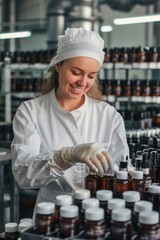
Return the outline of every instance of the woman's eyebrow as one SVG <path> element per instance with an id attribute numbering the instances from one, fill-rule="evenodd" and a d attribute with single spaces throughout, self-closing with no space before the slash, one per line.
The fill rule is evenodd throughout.
<path id="1" fill-rule="evenodd" d="M 78 70 L 84 72 L 81 68 L 77 67 L 73 67 L 73 68 Z M 98 72 L 99 71 L 95 71 L 95 72 L 88 73 L 91 74 L 97 74 Z"/>

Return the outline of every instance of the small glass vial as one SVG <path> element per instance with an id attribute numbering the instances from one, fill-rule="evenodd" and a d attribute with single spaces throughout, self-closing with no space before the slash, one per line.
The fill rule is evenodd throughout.
<path id="1" fill-rule="evenodd" d="M 141 240 L 145 239 L 152 240 L 159 240 L 160 238 L 160 230 L 159 217 L 159 213 L 156 211 L 141 211 L 139 215 L 139 220 L 138 235 L 138 239 Z"/>
<path id="2" fill-rule="evenodd" d="M 136 191 L 140 192 L 141 196 L 141 198 L 144 190 L 143 172 L 144 171 L 134 171 L 132 175 L 132 178 L 130 182 L 130 188 L 132 191 Z"/>
<path id="3" fill-rule="evenodd" d="M 116 176 L 115 182 L 114 197 L 117 198 L 122 198 L 123 191 L 124 192 L 129 190 L 128 172 L 126 171 L 117 171 Z"/>
<path id="4" fill-rule="evenodd" d="M 60 208 L 60 212 L 59 227 L 59 237 L 62 238 L 66 238 L 73 237 L 79 233 L 80 226 L 79 211 L 78 206 L 74 205 L 69 205 L 71 206 L 64 206 Z"/>
<path id="5" fill-rule="evenodd" d="M 91 208 L 99 208 L 99 200 L 95 198 L 89 198 L 82 201 L 82 210 L 80 216 L 81 220 L 81 224 L 84 228 L 84 225 L 85 213 L 86 209 L 93 207 Z"/>
<path id="6" fill-rule="evenodd" d="M 137 231 L 138 230 L 138 226 L 139 214 L 140 212 L 148 210 L 146 211 L 152 211 L 153 207 L 153 204 L 151 202 L 143 200 L 139 200 L 141 201 L 135 202 L 134 206 L 133 215 L 133 230 Z"/>
<path id="7" fill-rule="evenodd" d="M 82 208 L 82 200 L 87 199 L 91 197 L 91 193 L 90 190 L 84 189 L 78 189 L 80 190 L 76 190 L 74 193 L 74 205 L 77 205 L 79 209 L 79 213 L 81 212 Z"/>
<path id="8" fill-rule="evenodd" d="M 135 202 L 141 201 L 140 200 L 140 193 L 137 191 L 127 191 L 123 193 L 123 198 L 125 201 L 126 208 L 128 208 L 132 211 L 133 211 Z"/>
<path id="9" fill-rule="evenodd" d="M 18 224 L 14 222 L 8 222 L 10 223 L 6 223 L 5 226 L 5 240 L 17 240 L 19 236 L 18 228 Z"/>
<path id="10" fill-rule="evenodd" d="M 55 226 L 56 219 L 55 208 L 55 204 L 51 202 L 40 202 L 42 203 L 38 203 L 36 208 L 35 225 L 35 229 L 37 233 L 42 234 L 49 234 L 54 230 Z"/>
<path id="11" fill-rule="evenodd" d="M 85 215 L 84 226 L 85 238 L 90 239 L 98 239 L 104 237 L 106 232 L 106 226 L 104 218 L 104 209 L 100 208 L 88 208 L 87 210 L 86 208 Z"/>
<path id="12" fill-rule="evenodd" d="M 91 197 L 95 197 L 96 195 L 96 191 L 100 189 L 100 178 L 97 173 L 91 172 L 85 179 L 85 188 L 89 190 L 90 190 L 91 194 Z"/>
<path id="13" fill-rule="evenodd" d="M 73 201 L 73 199 L 71 195 L 58 195 L 56 198 L 56 207 L 55 205 L 56 212 L 56 216 L 57 222 L 59 221 L 60 213 L 60 208 L 63 206 L 67 206 L 72 205 Z"/>
<path id="14" fill-rule="evenodd" d="M 153 203 L 153 210 L 155 210 L 159 212 L 160 212 L 160 186 L 158 185 L 150 185 L 148 188 L 148 190 L 145 196 L 147 197 L 144 199 Z"/>
<path id="15" fill-rule="evenodd" d="M 112 239 L 116 240 L 119 239 L 131 240 L 132 232 L 131 214 L 131 210 L 126 208 L 122 209 L 115 209 L 112 211 L 111 220 L 110 228 L 111 238 Z"/>
<path id="16" fill-rule="evenodd" d="M 105 218 L 106 218 L 106 227 L 109 228 L 110 228 L 111 214 L 113 210 L 114 209 L 121 208 L 125 208 L 125 200 L 120 198 L 112 198 L 114 199 L 110 199 L 108 202 L 108 206 Z"/>

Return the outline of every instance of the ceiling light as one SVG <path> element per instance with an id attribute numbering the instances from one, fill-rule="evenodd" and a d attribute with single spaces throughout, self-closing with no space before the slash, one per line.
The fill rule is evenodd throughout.
<path id="1" fill-rule="evenodd" d="M 23 31 L 21 32 L 12 32 L 4 33 L 0 33 L 0 39 L 8 39 L 17 38 L 21 38 L 30 37 L 32 33 L 29 31 Z"/>
<path id="2" fill-rule="evenodd" d="M 142 16 L 137 17 L 121 18 L 114 19 L 113 22 L 116 25 L 122 25 L 131 24 L 142 23 L 153 22 L 160 21 L 160 14 L 155 15 L 154 13 L 154 15 Z"/>
<path id="3" fill-rule="evenodd" d="M 101 28 L 101 32 L 111 32 L 113 30 L 112 26 L 106 25 L 107 26 L 102 26 Z"/>

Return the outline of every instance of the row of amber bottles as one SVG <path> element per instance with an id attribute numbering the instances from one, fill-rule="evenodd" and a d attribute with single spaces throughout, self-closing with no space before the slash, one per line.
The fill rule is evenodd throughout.
<path id="1" fill-rule="evenodd" d="M 139 191 L 141 194 L 141 199 L 145 198 L 145 194 L 148 190 L 148 187 L 154 183 L 154 184 L 158 184 L 159 183 L 160 171 L 160 165 L 156 165 L 160 162 L 158 161 L 159 157 L 158 152 L 154 150 L 149 153 L 147 150 L 143 151 L 144 152 L 138 151 L 136 152 L 136 156 L 134 160 L 134 167 L 132 167 L 130 173 L 128 170 L 128 161 L 123 158 L 120 162 L 119 169 L 118 171 L 110 173 L 107 173 L 102 176 L 99 176 L 95 173 L 90 173 L 86 178 L 85 185 L 86 189 L 88 189 L 92 192 L 92 196 L 94 197 L 97 190 L 102 189 L 112 190 L 114 194 L 114 198 L 115 197 L 121 198 L 123 193 L 124 192 L 130 190 Z"/>
<path id="2" fill-rule="evenodd" d="M 29 64 L 42 63 L 48 64 L 52 58 L 55 53 L 55 50 L 37 50 L 33 51 L 21 51 L 7 52 L 1 51 L 0 54 L 0 62 L 7 63 L 25 63 Z"/>
<path id="3" fill-rule="evenodd" d="M 125 48 L 127 47 L 123 47 L 117 48 L 119 47 L 110 48 L 106 48 L 104 49 L 105 53 L 105 57 L 104 62 L 108 63 L 109 62 L 117 63 L 120 62 L 126 63 L 143 62 L 159 62 L 160 60 L 160 47 L 146 47 L 140 46 L 138 47 L 131 47 Z"/>
<path id="4" fill-rule="evenodd" d="M 130 79 L 126 80 L 120 79 L 106 79 L 98 81 L 100 82 L 100 87 L 103 95 L 107 96 L 111 95 L 118 96 L 153 96 L 160 96 L 160 80 L 158 79 L 148 80 L 150 79 Z"/>
<path id="5" fill-rule="evenodd" d="M 159 212 L 154 209 L 154 205 L 151 200 L 141 200 L 139 191 L 128 191 L 124 192 L 122 198 L 114 198 L 112 190 L 97 190 L 93 199 L 90 190 L 86 189 L 79 189 L 74 192 L 72 197 L 69 195 L 58 195 L 55 202 L 42 202 L 37 204 L 36 211 L 35 224 L 30 232 L 29 230 L 30 237 L 35 236 L 40 234 L 45 237 L 48 235 L 52 238 L 56 239 L 63 238 L 70 240 L 75 239 L 110 240 L 124 239 L 129 240 L 133 239 L 140 240 L 144 239 L 144 236 L 151 240 L 158 240 L 160 235 Z M 159 190 L 160 186 L 153 186 Z"/>

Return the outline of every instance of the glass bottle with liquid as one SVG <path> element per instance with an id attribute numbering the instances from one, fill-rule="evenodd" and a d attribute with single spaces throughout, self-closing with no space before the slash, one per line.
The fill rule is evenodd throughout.
<path id="1" fill-rule="evenodd" d="M 159 240 L 160 238 L 160 230 L 159 217 L 159 213 L 156 211 L 147 211 L 149 210 L 141 212 L 140 211 L 139 218 L 138 236 L 138 239 L 141 240 L 146 239 L 153 240 Z"/>
<path id="2" fill-rule="evenodd" d="M 96 197 L 96 191 L 100 189 L 100 178 L 98 174 L 93 172 L 90 172 L 85 179 L 85 188 L 89 190 L 90 190 L 91 194 L 91 197 Z"/>
<path id="3" fill-rule="evenodd" d="M 126 208 L 123 209 L 119 208 L 118 209 L 114 209 L 112 212 L 111 218 L 110 231 L 111 239 L 114 240 L 120 239 L 131 240 L 132 232 L 131 214 L 131 210 Z"/>

